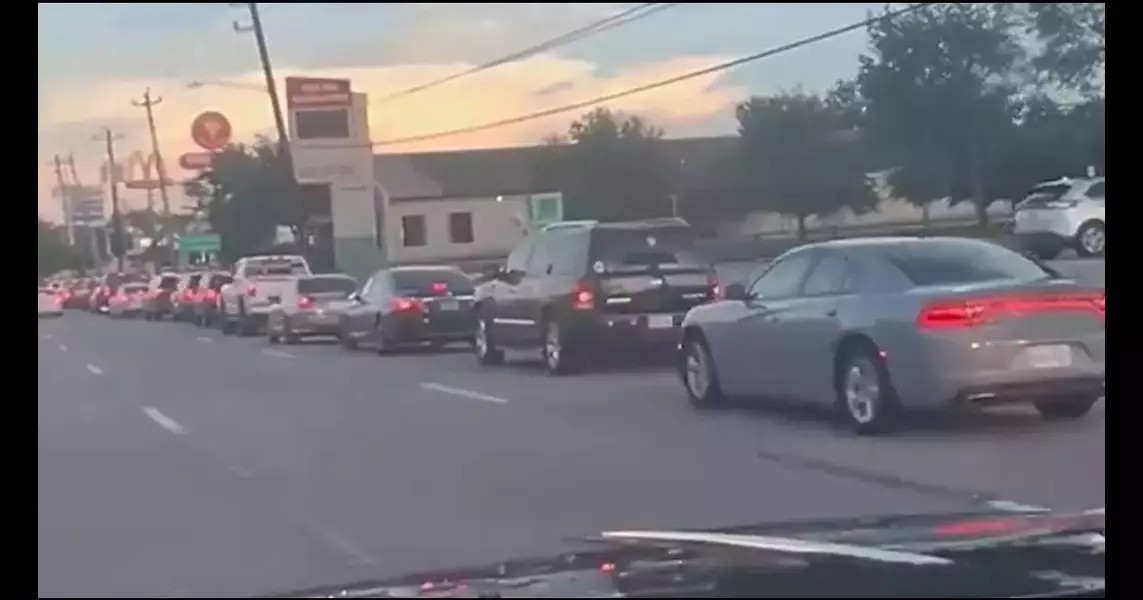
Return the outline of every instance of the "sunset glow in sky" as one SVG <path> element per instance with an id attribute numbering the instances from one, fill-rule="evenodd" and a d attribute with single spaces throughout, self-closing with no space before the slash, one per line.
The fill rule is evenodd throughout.
<path id="1" fill-rule="evenodd" d="M 862 19 L 879 4 L 685 4 L 540 56 L 497 68 L 419 93 L 386 102 L 380 97 L 497 58 L 628 8 L 634 4 L 573 3 L 567 4 L 261 4 L 263 23 L 278 80 L 288 75 L 346 78 L 374 100 L 369 117 L 374 141 L 476 125 L 615 92 L 786 43 Z M 42 216 L 59 221 L 60 211 L 49 195 L 55 178 L 49 163 L 53 154 L 74 154 L 83 183 L 96 184 L 104 147 L 93 139 L 106 125 L 125 137 L 116 143 L 119 156 L 150 149 L 144 111 L 131 105 L 148 87 L 164 101 L 154 109 L 162 149 L 171 178 L 190 176 L 176 165 L 179 154 L 195 150 L 190 138 L 190 121 L 203 110 L 216 110 L 230 117 L 237 142 L 272 132 L 272 119 L 252 35 L 234 32 L 231 22 L 249 20 L 244 10 L 221 3 L 185 4 L 99 4 L 39 4 L 38 101 L 39 206 Z M 816 91 L 855 73 L 865 35 L 854 33 L 725 73 L 626 98 L 607 106 L 646 115 L 673 137 L 734 132 L 733 105 L 747 96 L 801 86 Z M 489 131 L 385 148 L 388 153 L 537 143 L 545 135 L 563 131 L 578 114 L 574 112 Z M 124 194 L 129 209 L 143 206 L 143 192 L 129 191 Z M 208 82 L 204 87 L 189 88 L 191 81 Z"/>

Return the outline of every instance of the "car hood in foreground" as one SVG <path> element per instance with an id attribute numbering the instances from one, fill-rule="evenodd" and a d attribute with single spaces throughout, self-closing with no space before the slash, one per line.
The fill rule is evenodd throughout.
<path id="1" fill-rule="evenodd" d="M 574 548 L 562 554 L 494 564 L 482 567 L 421 573 L 349 585 L 300 591 L 276 597 L 384 598 L 389 597 L 464 598 L 495 597 L 684 597 L 803 598 L 1104 597 L 1104 509 L 1075 514 L 1033 513 L 973 513 L 873 518 L 729 528 L 715 531 L 613 531 L 573 543 Z"/>

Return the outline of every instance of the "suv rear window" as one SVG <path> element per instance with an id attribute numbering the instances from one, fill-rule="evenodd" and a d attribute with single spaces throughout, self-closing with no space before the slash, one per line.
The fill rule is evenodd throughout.
<path id="1" fill-rule="evenodd" d="M 172 276 L 163 276 L 159 284 L 159 289 L 168 290 L 172 290 L 176 289 L 180 281 L 180 276 L 170 275 Z"/>
<path id="2" fill-rule="evenodd" d="M 671 227 L 640 230 L 636 229 L 629 230 L 600 228 L 592 232 L 591 263 L 602 262 L 608 272 L 636 272 L 668 267 L 703 268 L 707 266 L 693 250 L 694 235 L 689 227 Z"/>
<path id="3" fill-rule="evenodd" d="M 209 281 L 209 287 L 214 290 L 219 290 L 222 286 L 232 282 L 233 278 L 228 274 L 213 274 Z"/>
<path id="4" fill-rule="evenodd" d="M 1021 254 L 995 244 L 968 240 L 933 240 L 921 242 L 897 244 L 880 248 L 878 252 L 901 271 L 916 286 L 967 284 L 1003 280 L 1029 281 L 1043 279 L 1052 275 L 1037 263 Z"/>
<path id="5" fill-rule="evenodd" d="M 322 277 L 318 278 L 302 278 L 298 280 L 298 292 L 302 294 L 310 294 L 341 293 L 346 296 L 355 291 L 357 287 L 356 281 L 347 277 Z"/>
<path id="6" fill-rule="evenodd" d="M 442 293 L 434 289 L 434 284 L 444 283 L 446 290 L 454 295 L 461 294 L 470 294 L 474 292 L 474 281 L 461 271 L 441 270 L 426 270 L 420 271 L 408 270 L 394 271 L 392 275 L 395 289 L 398 294 L 418 295 L 422 296 L 437 295 Z"/>

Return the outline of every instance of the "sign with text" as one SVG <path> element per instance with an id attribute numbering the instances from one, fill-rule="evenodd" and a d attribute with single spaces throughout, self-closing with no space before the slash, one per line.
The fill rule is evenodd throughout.
<path id="1" fill-rule="evenodd" d="M 340 108 L 352 106 L 352 99 L 350 81 L 345 79 L 287 77 L 285 81 L 287 106 L 291 110 L 311 108 Z"/>
<path id="2" fill-rule="evenodd" d="M 134 151 L 124 160 L 117 161 L 115 168 L 115 179 L 117 183 L 123 182 L 144 181 L 150 180 L 157 175 L 157 162 L 153 154 L 145 155 L 141 152 Z M 101 184 L 106 185 L 110 179 L 110 174 L 106 161 L 101 167 L 100 176 Z"/>
<path id="3" fill-rule="evenodd" d="M 191 136 L 194 143 L 204 150 L 212 151 L 221 149 L 231 140 L 232 130 L 230 122 L 223 114 L 215 111 L 207 111 L 197 116 L 191 124 Z"/>

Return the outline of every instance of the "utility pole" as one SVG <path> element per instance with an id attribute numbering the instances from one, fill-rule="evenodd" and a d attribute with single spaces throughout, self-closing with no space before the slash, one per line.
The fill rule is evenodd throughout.
<path id="1" fill-rule="evenodd" d="M 60 157 L 57 153 L 54 157 L 54 172 L 56 177 L 67 234 L 68 239 L 68 243 L 71 247 L 75 245 L 75 234 L 74 225 L 72 219 L 72 210 L 71 199 L 68 192 L 67 186 L 64 180 L 62 162 Z"/>
<path id="2" fill-rule="evenodd" d="M 170 203 L 167 188 L 167 180 L 164 163 L 162 157 L 153 115 L 153 107 L 162 103 L 163 97 L 152 98 L 148 87 L 144 93 L 142 101 L 132 100 L 132 105 L 145 109 L 152 147 L 152 151 L 158 173 L 160 196 L 163 204 L 164 216 L 170 216 Z M 148 209 L 151 210 L 152 196 L 150 190 L 148 190 Z"/>
<path id="3" fill-rule="evenodd" d="M 109 177 L 110 193 L 112 204 L 112 239 L 111 248 L 117 259 L 117 271 L 122 272 L 124 268 L 124 256 L 126 251 L 119 208 L 118 186 L 119 170 L 115 158 L 113 136 L 111 128 L 105 128 L 104 134 L 109 170 Z"/>

